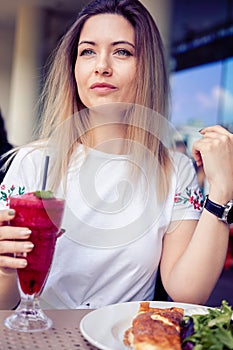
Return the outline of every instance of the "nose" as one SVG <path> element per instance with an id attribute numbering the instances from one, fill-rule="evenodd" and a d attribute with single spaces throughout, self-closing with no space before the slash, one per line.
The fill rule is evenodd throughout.
<path id="1" fill-rule="evenodd" d="M 111 66 L 109 62 L 110 61 L 106 59 L 108 58 L 102 57 L 96 62 L 95 73 L 96 74 L 107 76 L 111 76 L 112 74 L 112 70 Z"/>
<path id="2" fill-rule="evenodd" d="M 98 74 L 106 76 L 110 76 L 112 73 L 112 71 L 110 67 L 97 67 L 95 71 L 96 74 Z"/>

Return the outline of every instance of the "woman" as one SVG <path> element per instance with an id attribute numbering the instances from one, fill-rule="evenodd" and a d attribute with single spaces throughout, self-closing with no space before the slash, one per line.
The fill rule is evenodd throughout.
<path id="1" fill-rule="evenodd" d="M 151 16 L 138 0 L 104 0 L 91 2 L 79 15 L 77 20 L 62 40 L 56 54 L 43 94 L 44 109 L 41 139 L 36 143 L 20 150 L 6 176 L 2 185 L 12 193 L 33 191 L 40 188 L 45 153 L 51 158 L 48 186 L 57 196 L 65 194 L 67 205 L 63 223 L 66 233 L 58 240 L 53 265 L 42 295 L 43 305 L 56 308 L 95 308 L 108 304 L 126 301 L 152 299 L 159 262 L 162 280 L 168 295 L 177 302 L 204 303 L 210 294 L 223 268 L 228 242 L 229 226 L 207 210 L 200 210 L 202 200 L 192 163 L 186 156 L 169 150 L 168 138 L 171 127 L 165 117 L 167 112 L 168 82 L 159 32 Z M 233 136 L 219 125 L 201 130 L 203 138 L 194 145 L 193 153 L 198 166 L 202 164 L 210 184 L 209 199 L 221 205 L 226 203 L 233 198 L 232 172 Z M 2 308 L 12 308 L 19 300 L 16 284 L 15 268 L 24 268 L 27 262 L 24 258 L 12 258 L 9 254 L 31 251 L 30 230 L 4 226 L 4 221 L 11 219 L 15 213 L 10 210 L 4 210 L 0 212 L 2 225 L 0 229 L 0 273 L 1 283 L 0 300 Z"/>

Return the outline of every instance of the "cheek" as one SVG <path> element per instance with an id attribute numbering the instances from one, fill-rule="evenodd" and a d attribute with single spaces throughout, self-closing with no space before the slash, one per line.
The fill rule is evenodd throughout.
<path id="1" fill-rule="evenodd" d="M 128 86 L 135 86 L 136 84 L 137 75 L 136 74 L 136 66 L 133 67 L 132 66 L 130 70 L 129 68 L 126 72 L 126 75 L 125 75 L 127 78 L 128 82 Z"/>
<path id="2" fill-rule="evenodd" d="M 76 64 L 75 67 L 75 79 L 78 92 L 79 95 L 81 100 L 83 100 L 83 93 L 85 86 L 85 80 L 86 82 L 85 76 L 85 72 L 81 67 Z"/>
<path id="3" fill-rule="evenodd" d="M 81 85 L 82 76 L 80 68 L 77 64 L 77 62 L 75 66 L 75 70 L 74 74 L 75 72 L 75 76 L 76 84 L 79 91 L 79 88 Z"/>
<path id="4" fill-rule="evenodd" d="M 137 84 L 136 81 L 137 79 L 136 70 L 132 72 L 130 73 L 132 74 L 128 75 L 128 84 L 127 82 L 126 87 L 128 95 L 129 96 L 130 96 L 132 102 L 133 102 L 136 96 L 136 88 Z"/>
<path id="5" fill-rule="evenodd" d="M 76 83 L 80 85 L 81 86 L 87 81 L 87 77 L 89 73 L 90 69 L 88 65 L 83 63 L 82 60 L 77 59 L 76 61 L 75 68 L 75 75 Z"/>

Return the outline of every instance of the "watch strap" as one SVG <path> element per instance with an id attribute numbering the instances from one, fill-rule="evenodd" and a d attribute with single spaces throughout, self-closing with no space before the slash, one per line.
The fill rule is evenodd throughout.
<path id="1" fill-rule="evenodd" d="M 208 197 L 208 195 L 206 195 L 206 198 L 204 204 L 204 208 L 216 216 L 220 219 L 222 219 L 225 208 L 225 206 L 220 205 L 211 201 Z"/>

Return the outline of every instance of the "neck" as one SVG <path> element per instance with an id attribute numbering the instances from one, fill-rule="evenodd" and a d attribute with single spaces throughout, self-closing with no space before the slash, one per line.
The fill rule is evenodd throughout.
<path id="1" fill-rule="evenodd" d="M 95 111 L 91 110 L 89 115 L 89 119 L 91 127 L 91 130 L 87 133 L 88 146 L 94 148 L 103 152 L 114 154 L 123 154 L 124 152 L 126 125 L 123 123 L 121 123 L 122 117 L 122 113 L 119 113 L 119 111 L 115 111 L 111 108 L 104 106 Z"/>
<path id="2" fill-rule="evenodd" d="M 88 133 L 88 139 L 87 137 L 89 147 L 94 148 L 100 151 L 113 154 L 122 154 L 124 153 L 125 137 L 125 133 L 124 128 L 120 125 L 114 124 L 116 125 L 107 125 L 95 127 L 89 132 Z"/>

